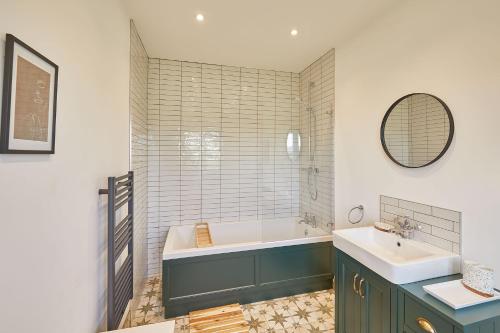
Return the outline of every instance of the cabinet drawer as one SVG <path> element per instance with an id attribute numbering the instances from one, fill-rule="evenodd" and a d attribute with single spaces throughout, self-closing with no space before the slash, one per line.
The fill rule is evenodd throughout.
<path id="1" fill-rule="evenodd" d="M 404 300 L 404 324 L 416 333 L 453 333 L 453 325 L 446 321 L 436 314 L 427 308 L 421 305 L 411 298 L 405 295 Z"/>

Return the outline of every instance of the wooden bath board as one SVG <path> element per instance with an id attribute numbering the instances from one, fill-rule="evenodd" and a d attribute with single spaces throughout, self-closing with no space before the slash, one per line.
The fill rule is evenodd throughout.
<path id="1" fill-rule="evenodd" d="M 190 333 L 249 333 L 249 326 L 243 315 L 242 307 L 237 303 L 234 304 L 228 305 L 201 310 L 193 311 L 189 313 L 189 321 Z"/>
<path id="2" fill-rule="evenodd" d="M 208 223 L 199 223 L 195 225 L 195 230 L 196 246 L 199 248 L 205 247 L 209 247 L 213 246 L 213 244 L 212 240 Z"/>

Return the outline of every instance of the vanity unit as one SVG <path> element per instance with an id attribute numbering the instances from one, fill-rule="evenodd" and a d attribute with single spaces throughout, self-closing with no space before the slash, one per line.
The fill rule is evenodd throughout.
<path id="1" fill-rule="evenodd" d="M 500 333 L 500 301 L 455 311 L 426 293 L 421 286 L 460 278 L 460 256 L 439 249 L 426 244 L 384 233 L 371 228 L 363 228 L 338 230 L 333 233 L 333 241 L 336 248 L 336 333 Z"/>
<path id="2" fill-rule="evenodd" d="M 460 274 L 402 285 L 398 286 L 398 331 L 410 333 L 416 332 L 443 333 L 496 333 L 500 332 L 500 301 L 496 301 L 458 310 L 454 310 L 425 292 L 422 287 L 429 284 L 444 282 L 461 278 Z M 422 326 L 428 329 L 421 329 Z"/>
<path id="3" fill-rule="evenodd" d="M 368 268 L 344 253 L 337 249 L 336 253 L 337 257 L 336 264 L 336 281 L 335 290 L 336 300 L 335 313 L 337 333 L 385 333 L 397 331 L 396 319 L 392 314 L 397 308 L 397 286 L 389 282 Z"/>

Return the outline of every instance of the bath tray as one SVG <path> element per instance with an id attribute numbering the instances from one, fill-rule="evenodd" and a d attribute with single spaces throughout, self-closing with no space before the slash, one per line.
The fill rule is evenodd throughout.
<path id="1" fill-rule="evenodd" d="M 195 225 L 195 231 L 196 245 L 198 248 L 205 247 L 209 247 L 213 246 L 213 244 L 212 240 L 208 223 L 199 223 Z"/>
<path id="2" fill-rule="evenodd" d="M 424 290 L 431 295 L 448 305 L 454 309 L 459 309 L 467 307 L 492 301 L 500 300 L 500 292 L 496 291 L 493 297 L 485 297 L 471 291 L 464 287 L 461 279 L 451 281 L 440 283 L 423 286 Z"/>
<path id="3" fill-rule="evenodd" d="M 190 333 L 210 333 L 214 332 L 235 333 L 249 333 L 249 327 L 248 323 L 245 319 L 240 304 L 236 303 L 228 305 L 190 312 L 189 315 L 189 321 Z"/>

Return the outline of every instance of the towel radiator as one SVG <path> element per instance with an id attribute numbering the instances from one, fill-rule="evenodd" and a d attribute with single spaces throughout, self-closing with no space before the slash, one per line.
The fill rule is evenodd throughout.
<path id="1" fill-rule="evenodd" d="M 117 329 L 124 314 L 129 301 L 133 296 L 133 221 L 134 217 L 133 204 L 133 171 L 118 177 L 108 177 L 108 189 L 100 189 L 98 194 L 107 195 L 108 201 L 108 275 L 107 300 L 107 324 L 108 330 Z M 126 216 L 117 222 L 117 213 L 123 211 L 126 204 L 127 210 Z"/>

